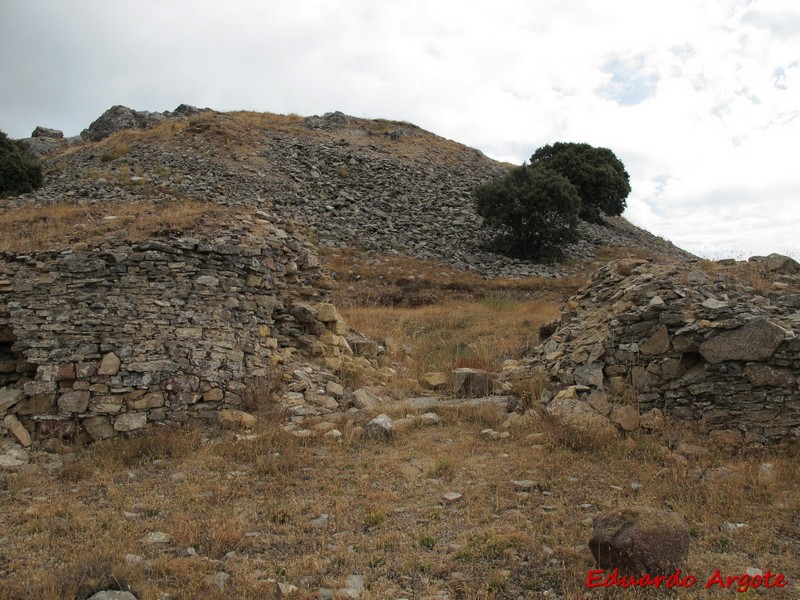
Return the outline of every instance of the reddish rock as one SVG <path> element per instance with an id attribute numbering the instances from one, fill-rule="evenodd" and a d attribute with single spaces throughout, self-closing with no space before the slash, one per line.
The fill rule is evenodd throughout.
<path id="1" fill-rule="evenodd" d="M 690 537 L 688 527 L 684 520 L 674 513 L 643 507 L 631 507 L 610 512 L 595 519 L 593 534 L 589 542 L 589 547 L 598 565 L 605 570 L 619 569 L 620 574 L 640 576 L 646 574 L 654 576 L 671 574 L 682 565 L 688 554 Z"/>

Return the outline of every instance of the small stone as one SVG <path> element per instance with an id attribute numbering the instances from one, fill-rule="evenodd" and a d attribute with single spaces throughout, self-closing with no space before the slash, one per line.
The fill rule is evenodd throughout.
<path id="1" fill-rule="evenodd" d="M 390 441 L 393 437 L 393 425 L 392 420 L 387 414 L 381 414 L 373 419 L 367 424 L 363 434 L 365 439 L 381 441 Z"/>
<path id="2" fill-rule="evenodd" d="M 332 381 L 328 381 L 326 385 L 326 394 L 333 397 L 337 399 L 341 399 L 344 395 L 344 387 L 340 384 Z"/>
<path id="3" fill-rule="evenodd" d="M 146 426 L 147 422 L 147 414 L 143 412 L 139 413 L 126 413 L 118 416 L 114 422 L 114 430 L 122 432 L 127 432 L 140 429 Z"/>
<path id="4" fill-rule="evenodd" d="M 481 437 L 485 440 L 489 441 L 499 439 L 500 433 L 495 430 L 491 428 L 486 428 L 481 431 Z"/>
<path id="5" fill-rule="evenodd" d="M 329 521 L 329 514 L 323 514 L 316 518 L 311 520 L 311 524 L 315 527 L 322 527 L 327 525 Z"/>
<path id="6" fill-rule="evenodd" d="M 776 477 L 775 474 L 774 465 L 771 463 L 762 463 L 759 468 L 758 475 L 758 482 L 763 485 L 769 485 L 775 482 Z"/>
<path id="7" fill-rule="evenodd" d="M 115 376 L 119 371 L 121 362 L 115 353 L 111 352 L 103 356 L 99 367 L 97 371 L 97 375 Z"/>
<path id="8" fill-rule="evenodd" d="M 340 317 L 334 305 L 329 303 L 322 303 L 318 306 L 316 318 L 320 321 L 326 323 L 332 323 L 336 321 Z"/>
<path id="9" fill-rule="evenodd" d="M 707 298 L 702 304 L 703 307 L 715 310 L 726 308 L 729 306 L 727 302 L 717 300 L 712 298 Z"/>
<path id="10" fill-rule="evenodd" d="M 450 383 L 448 377 L 443 372 L 428 372 L 421 376 L 422 384 L 429 389 L 436 390 L 444 388 Z"/>
<path id="11" fill-rule="evenodd" d="M 224 409 L 219 412 L 218 419 L 219 423 L 224 427 L 238 427 L 246 429 L 252 429 L 256 424 L 256 417 L 249 413 L 243 411 L 232 409 Z"/>
<path id="12" fill-rule="evenodd" d="M 441 417 L 436 413 L 428 412 L 421 415 L 419 419 L 422 425 L 432 425 L 437 424 L 441 422 Z"/>
<path id="13" fill-rule="evenodd" d="M 640 427 L 647 430 L 654 431 L 662 431 L 665 425 L 665 419 L 662 411 L 658 408 L 654 408 L 649 411 L 641 415 L 639 422 Z"/>
<path id="14" fill-rule="evenodd" d="M 363 592 L 365 584 L 364 578 L 362 575 L 350 574 L 345 579 L 345 587 L 338 590 L 338 596 L 343 598 L 354 599 L 360 598 Z"/>
<path id="15" fill-rule="evenodd" d="M 10 388 L 2 388 L 0 391 L 0 414 L 24 398 L 24 394 L 23 390 Z"/>
<path id="16" fill-rule="evenodd" d="M 125 555 L 124 560 L 125 564 L 129 566 L 136 566 L 140 565 L 144 562 L 144 558 L 138 555 L 129 553 Z"/>
<path id="17" fill-rule="evenodd" d="M 491 374 L 483 370 L 470 368 L 459 368 L 452 371 L 452 383 L 454 395 L 458 397 L 484 397 L 491 393 L 493 386 L 493 378 Z"/>
<path id="18" fill-rule="evenodd" d="M 58 400 L 58 406 L 61 411 L 72 413 L 82 413 L 87 411 L 90 397 L 90 392 L 86 391 L 68 391 L 60 396 Z"/>
<path id="19" fill-rule="evenodd" d="M 515 491 L 520 492 L 531 492 L 535 485 L 535 482 L 531 480 L 516 480 L 512 481 L 513 486 L 514 484 Z"/>
<path id="20" fill-rule="evenodd" d="M 7 415 L 3 420 L 4 424 L 13 437 L 24 447 L 29 447 L 32 442 L 30 434 L 27 430 L 19 421 L 15 415 Z"/>
<path id="21" fill-rule="evenodd" d="M 615 423 L 625 431 L 634 431 L 639 427 L 640 419 L 639 413 L 633 406 L 623 406 L 613 409 L 610 416 L 611 421 Z"/>
<path id="22" fill-rule="evenodd" d="M 359 389 L 354 392 L 353 401 L 353 405 L 360 410 L 375 410 L 382 402 L 381 398 L 364 389 Z"/>
<path id="23" fill-rule="evenodd" d="M 680 442 L 675 449 L 676 453 L 686 458 L 691 458 L 695 459 L 707 457 L 709 455 L 709 451 L 704 447 L 686 442 Z"/>
<path id="24" fill-rule="evenodd" d="M 97 592 L 87 599 L 90 600 L 137 600 L 136 596 L 130 592 L 126 591 L 105 590 Z"/>
<path id="25" fill-rule="evenodd" d="M 172 537 L 169 533 L 157 531 L 154 532 L 151 532 L 140 538 L 140 542 L 147 545 L 165 545 L 171 543 Z"/>
<path id="26" fill-rule="evenodd" d="M 294 595 L 297 593 L 298 589 L 297 587 L 291 584 L 283 582 L 276 582 L 276 590 L 280 597 L 286 597 Z"/>
<path id="27" fill-rule="evenodd" d="M 212 584 L 222 589 L 229 583 L 231 579 L 231 575 L 223 571 L 219 571 L 216 573 L 208 577 L 208 581 Z"/>
<path id="28" fill-rule="evenodd" d="M 452 492 L 448 492 L 441 496 L 442 502 L 444 504 L 453 504 L 460 501 L 463 497 L 463 495 L 459 493 Z"/>
<path id="29" fill-rule="evenodd" d="M 343 438 L 343 434 L 337 429 L 332 429 L 328 431 L 323 435 L 324 439 L 340 442 Z"/>

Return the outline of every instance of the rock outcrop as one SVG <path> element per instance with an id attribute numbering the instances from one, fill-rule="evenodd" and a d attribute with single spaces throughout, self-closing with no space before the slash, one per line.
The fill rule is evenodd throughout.
<path id="1" fill-rule="evenodd" d="M 699 263 L 653 264 L 643 260 L 623 259 L 601 268 L 578 294 L 570 298 L 563 310 L 561 325 L 552 336 L 535 350 L 535 357 L 505 374 L 506 379 L 545 376 L 557 386 L 541 398 L 548 404 L 564 398 L 567 390 L 585 404 L 585 409 L 606 417 L 610 411 L 629 405 L 648 415 L 643 424 L 657 423 L 659 416 L 649 411 L 657 409 L 675 421 L 690 423 L 712 430 L 732 430 L 742 438 L 771 439 L 800 435 L 800 295 L 779 289 L 762 294 L 726 275 L 702 270 Z M 632 414 L 611 413 L 612 420 L 625 431 L 638 427 Z M 599 395 L 608 401 L 598 402 Z"/>
<path id="2" fill-rule="evenodd" d="M 107 110 L 86 129 L 82 131 L 80 137 L 87 141 L 99 141 L 108 137 L 114 133 L 123 129 L 147 129 L 162 121 L 169 119 L 183 119 L 201 112 L 201 109 L 187 105 L 181 104 L 174 111 L 154 112 L 133 110 L 124 106 L 116 105 Z"/>

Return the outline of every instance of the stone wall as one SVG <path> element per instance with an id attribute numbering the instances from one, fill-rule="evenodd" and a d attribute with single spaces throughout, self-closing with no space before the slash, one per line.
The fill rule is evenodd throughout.
<path id="1" fill-rule="evenodd" d="M 701 270 L 696 263 L 657 265 L 629 258 L 609 264 L 595 273 L 590 283 L 568 301 L 563 311 L 561 325 L 526 364 L 517 366 L 506 374 L 509 379 L 544 372 L 558 385 L 543 399 L 550 402 L 569 395 L 585 402 L 595 411 L 614 418 L 614 409 L 631 404 L 643 414 L 656 407 L 677 422 L 689 422 L 710 430 L 734 430 L 770 440 L 800 433 L 800 295 L 784 289 L 760 294 L 748 286 L 725 275 Z"/>
<path id="2" fill-rule="evenodd" d="M 221 409 L 246 406 L 253 391 L 248 384 L 275 377 L 276 366 L 290 360 L 293 354 L 318 355 L 333 367 L 347 343 L 337 337 L 347 329 L 334 307 L 324 302 L 331 280 L 322 274 L 314 247 L 268 222 L 257 220 L 250 225 L 212 237 L 153 241 L 129 245 L 113 242 L 89 251 L 0 256 L 0 418 L 12 417 L 6 428 L 19 421 L 32 435 L 66 435 L 83 427 L 95 440 L 141 428 L 149 423 L 185 419 L 190 417 L 215 418 Z"/>

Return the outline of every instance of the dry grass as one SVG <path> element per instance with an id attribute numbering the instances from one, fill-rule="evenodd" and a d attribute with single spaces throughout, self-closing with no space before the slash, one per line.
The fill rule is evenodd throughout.
<path id="1" fill-rule="evenodd" d="M 783 280 L 791 289 L 800 290 L 800 282 L 789 278 L 782 278 L 779 274 L 767 272 L 763 265 L 757 262 L 743 261 L 736 261 L 732 263 L 701 260 L 697 264 L 699 269 L 713 276 L 720 274 L 730 277 L 751 287 L 758 293 L 765 293 L 777 290 L 774 282 Z"/>
<path id="2" fill-rule="evenodd" d="M 101 243 L 110 237 L 131 242 L 140 241 L 156 236 L 178 235 L 193 231 L 203 223 L 205 229 L 231 216 L 231 210 L 211 203 L 188 200 L 178 200 L 170 202 L 154 202 L 142 201 L 134 203 L 86 205 L 62 202 L 40 206 L 27 206 L 4 209 L 0 214 L 0 251 L 12 252 L 59 251 L 67 248 L 78 249 L 87 248 Z"/>
<path id="3" fill-rule="evenodd" d="M 792 457 L 776 455 L 732 459 L 714 455 L 702 463 L 684 464 L 663 458 L 658 440 L 642 437 L 591 450 L 572 450 L 549 438 L 548 423 L 538 421 L 505 440 L 485 441 L 479 433 L 487 424 L 498 426 L 493 417 L 449 412 L 439 426 L 406 430 L 391 444 L 366 443 L 325 444 L 321 438 L 300 441 L 267 422 L 258 430 L 256 439 L 238 439 L 234 431 L 162 430 L 151 436 L 105 442 L 80 452 L 76 462 L 87 466 L 82 475 L 67 481 L 43 468 L 35 474 L 9 474 L 0 521 L 3 550 L 0 565 L 0 598 L 85 598 L 100 589 L 130 589 L 140 598 L 263 598 L 278 597 L 271 579 L 299 586 L 298 598 L 316 598 L 319 587 L 341 588 L 348 573 L 364 574 L 367 584 L 363 599 L 434 598 L 443 592 L 462 599 L 543 598 L 548 589 L 569 600 L 584 598 L 585 581 L 591 562 L 586 546 L 593 516 L 621 505 L 669 506 L 686 516 L 692 532 L 692 553 L 684 570 L 705 579 L 717 568 L 733 575 L 751 566 L 785 573 L 792 590 L 771 590 L 765 598 L 796 598 L 800 566 L 797 556 L 800 534 L 797 475 Z M 774 462 L 778 478 L 770 485 L 759 484 L 756 476 L 761 460 Z M 170 543 L 149 546 L 141 538 L 155 530 L 170 534 Z M 730 475 L 709 482 L 696 474 L 727 466 Z M 530 492 L 517 492 L 513 480 L 532 479 Z M 459 502 L 443 504 L 442 494 L 453 491 L 464 495 Z M 213 577 L 222 570 L 232 577 L 221 589 Z M 719 597 L 694 588 L 684 598 Z M 747 523 L 736 532 L 726 531 L 724 523 Z M 143 563 L 126 563 L 126 554 L 141 556 Z M 632 481 L 644 485 L 638 494 L 630 489 Z"/>
<path id="4" fill-rule="evenodd" d="M 499 371 L 505 359 L 521 357 L 539 343 L 538 330 L 541 325 L 554 319 L 560 314 L 558 304 L 487 297 L 474 301 L 451 301 L 415 308 L 393 308 L 377 306 L 342 308 L 342 315 L 351 326 L 375 339 L 382 340 L 387 348 L 389 363 L 396 366 L 400 374 L 399 388 L 412 393 L 418 386 L 417 382 L 424 373 L 439 371 L 449 373 L 453 368 L 468 367 Z"/>
<path id="5" fill-rule="evenodd" d="M 414 307 L 440 303 L 445 300 L 470 300 L 487 297 L 494 298 L 533 299 L 550 302 L 561 302 L 574 293 L 586 280 L 586 270 L 576 268 L 574 275 L 558 278 L 535 277 L 519 278 L 497 278 L 489 280 L 474 272 L 459 270 L 441 262 L 420 260 L 404 256 L 377 256 L 354 250 L 321 249 L 324 267 L 335 275 L 340 284 L 334 295 L 334 302 L 339 306 L 363 306 Z"/>

